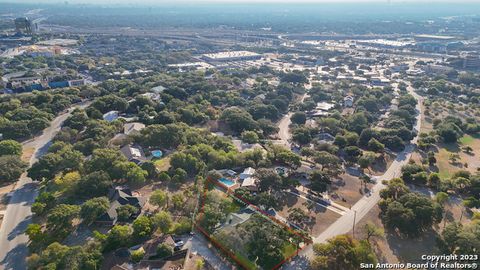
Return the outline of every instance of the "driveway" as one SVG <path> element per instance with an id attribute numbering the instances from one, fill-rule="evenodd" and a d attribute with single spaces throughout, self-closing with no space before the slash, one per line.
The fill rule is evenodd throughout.
<path id="1" fill-rule="evenodd" d="M 203 235 L 199 234 L 194 234 L 196 235 L 181 237 L 181 238 L 185 243 L 185 247 L 190 248 L 190 251 L 198 254 L 204 258 L 215 270 L 230 270 L 234 269 L 232 265 L 225 259 L 220 255 L 218 250 L 214 247 L 211 244 Z"/>

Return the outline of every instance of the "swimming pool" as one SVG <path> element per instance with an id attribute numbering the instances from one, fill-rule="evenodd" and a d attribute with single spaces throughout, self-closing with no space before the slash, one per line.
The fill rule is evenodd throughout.
<path id="1" fill-rule="evenodd" d="M 236 184 L 235 183 L 235 182 L 226 178 L 220 178 L 219 181 L 220 182 L 225 185 L 225 186 L 230 187 Z"/>
<path id="2" fill-rule="evenodd" d="M 163 156 L 163 152 L 160 150 L 155 150 L 151 151 L 153 157 L 158 158 L 162 157 Z"/>

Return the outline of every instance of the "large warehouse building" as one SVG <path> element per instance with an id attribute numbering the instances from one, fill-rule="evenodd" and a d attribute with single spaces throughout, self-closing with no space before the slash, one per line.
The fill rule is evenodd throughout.
<path id="1" fill-rule="evenodd" d="M 227 52 L 221 52 L 209 54 L 203 54 L 202 56 L 203 60 L 207 61 L 208 62 L 221 62 L 240 61 L 257 60 L 262 58 L 262 55 L 259 54 L 254 52 L 244 51 L 231 51 Z"/>

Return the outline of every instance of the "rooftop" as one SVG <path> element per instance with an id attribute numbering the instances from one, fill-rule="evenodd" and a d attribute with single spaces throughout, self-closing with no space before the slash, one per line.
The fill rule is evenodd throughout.
<path id="1" fill-rule="evenodd" d="M 202 55 L 204 56 L 212 59 L 216 59 L 235 58 L 245 57 L 254 56 L 260 56 L 260 54 L 254 52 L 246 51 L 232 51 L 228 52 L 222 52 L 207 54 Z"/>

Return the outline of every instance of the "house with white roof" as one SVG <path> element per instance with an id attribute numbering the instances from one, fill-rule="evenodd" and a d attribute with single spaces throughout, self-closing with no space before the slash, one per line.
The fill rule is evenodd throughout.
<path id="1" fill-rule="evenodd" d="M 256 185 L 257 180 L 254 176 L 255 172 L 255 169 L 251 167 L 248 167 L 241 173 L 239 177 L 242 182 L 241 187 L 244 187 L 252 191 L 256 191 L 258 190 L 257 183 Z"/>

